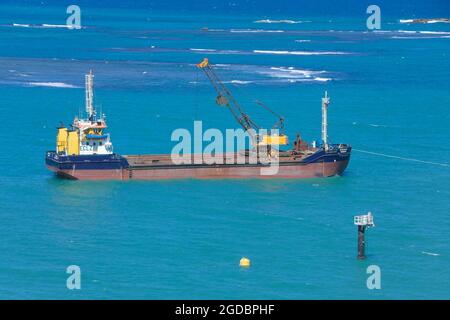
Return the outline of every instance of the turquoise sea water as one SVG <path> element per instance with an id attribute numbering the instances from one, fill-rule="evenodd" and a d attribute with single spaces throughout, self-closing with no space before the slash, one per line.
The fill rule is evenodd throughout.
<path id="1" fill-rule="evenodd" d="M 81 2 L 83 30 L 69 30 L 57 27 L 39 28 L 39 24 L 65 24 L 67 7 L 54 3 L 35 5 L 0 4 L 0 135 L 2 175 L 0 181 L 0 298 L 37 299 L 129 298 L 146 299 L 252 298 L 291 299 L 421 299 L 450 298 L 450 223 L 448 217 L 450 206 L 449 128 L 450 25 L 441 23 L 412 25 L 399 23 L 400 19 L 450 16 L 448 5 L 410 5 L 405 10 L 389 7 L 379 32 L 367 32 L 365 7 L 361 5 L 347 15 L 316 12 L 309 6 L 307 15 L 297 8 L 272 11 L 263 6 L 260 10 L 240 9 L 239 2 L 227 10 L 207 10 L 199 5 L 189 9 L 111 6 L 92 6 Z M 95 102 L 106 114 L 116 152 L 123 154 L 144 153 L 169 153 L 174 145 L 169 138 L 174 128 L 192 128 L 194 120 L 202 120 L 204 128 L 236 128 L 231 114 L 215 105 L 213 88 L 193 65 L 207 56 L 217 69 L 248 113 L 263 125 L 272 125 L 272 116 L 252 103 L 257 98 L 285 117 L 287 132 L 292 139 L 298 130 L 308 142 L 320 138 L 320 99 L 326 89 L 331 97 L 329 112 L 329 132 L 331 141 L 349 143 L 356 149 L 344 177 L 306 180 L 243 180 L 139 182 L 91 182 L 58 180 L 44 167 L 44 151 L 54 149 L 56 128 L 61 120 L 68 124 L 84 105 L 83 75 L 91 68 L 95 71 Z M 352 216 L 370 211 L 374 214 L 376 227 L 367 231 L 367 260 L 356 260 L 356 231 Z M 82 271 L 81 290 L 66 289 L 66 268 L 75 263 Z M 382 290 L 369 290 L 366 286 L 368 265 L 380 266 Z M 239 259 L 247 255 L 253 264 L 249 269 L 238 268 Z M 432 162 L 431 164 L 365 153 L 358 150 Z M 295 21 L 299 23 L 255 23 L 264 19 Z"/>

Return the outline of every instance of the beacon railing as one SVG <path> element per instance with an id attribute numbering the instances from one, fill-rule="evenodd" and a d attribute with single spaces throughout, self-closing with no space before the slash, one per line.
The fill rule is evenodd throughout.
<path id="1" fill-rule="evenodd" d="M 370 212 L 366 215 L 362 215 L 354 216 L 354 223 L 355 225 L 368 226 L 374 226 L 373 217 L 371 213 Z"/>

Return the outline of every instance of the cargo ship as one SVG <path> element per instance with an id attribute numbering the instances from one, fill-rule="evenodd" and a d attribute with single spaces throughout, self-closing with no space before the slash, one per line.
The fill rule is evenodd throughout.
<path id="1" fill-rule="evenodd" d="M 227 107 L 245 132 L 250 134 L 253 147 L 214 155 L 215 162 L 203 155 L 194 154 L 183 157 L 193 161 L 176 162 L 172 154 L 151 154 L 121 155 L 114 152 L 110 136 L 106 131 L 107 127 L 105 114 L 98 114 L 94 105 L 93 82 L 94 76 L 91 70 L 85 77 L 86 111 L 86 118 L 76 117 L 70 126 L 60 125 L 57 129 L 56 150 L 46 152 L 45 161 L 47 168 L 54 172 L 58 177 L 79 180 L 151 180 L 174 179 L 222 179 L 271 178 L 294 179 L 322 177 L 329 177 L 343 174 L 350 160 L 351 146 L 343 143 L 333 144 L 328 142 L 327 125 L 327 111 L 330 100 L 326 92 L 322 102 L 322 140 L 320 144 L 303 142 L 298 133 L 291 149 L 283 150 L 279 147 L 289 145 L 288 138 L 284 133 L 283 118 L 261 103 L 257 102 L 279 118 L 268 134 L 257 134 L 261 128 L 246 114 L 226 86 L 218 77 L 207 58 L 196 66 L 204 72 L 212 84 L 217 94 L 216 101 L 218 105 Z M 276 170 L 268 174 L 262 171 L 276 166 Z"/>

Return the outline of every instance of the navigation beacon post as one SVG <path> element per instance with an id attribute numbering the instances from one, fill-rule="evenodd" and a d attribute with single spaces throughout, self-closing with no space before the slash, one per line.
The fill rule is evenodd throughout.
<path id="1" fill-rule="evenodd" d="M 358 226 L 358 254 L 357 258 L 363 260 L 361 259 L 365 259 L 365 232 L 366 228 L 370 227 L 374 227 L 375 225 L 373 221 L 373 215 L 369 211 L 367 215 L 362 215 L 354 216 L 354 224 Z"/>

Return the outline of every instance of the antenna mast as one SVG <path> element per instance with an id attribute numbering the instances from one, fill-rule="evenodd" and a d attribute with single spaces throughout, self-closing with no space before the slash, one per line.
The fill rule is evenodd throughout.
<path id="1" fill-rule="evenodd" d="M 330 100 L 327 94 L 327 91 L 325 91 L 325 95 L 323 99 L 322 97 L 322 139 L 325 150 L 328 150 L 328 145 L 327 136 L 328 138 L 327 129 L 327 109 L 330 102 Z"/>
<path id="2" fill-rule="evenodd" d="M 88 115 L 90 120 L 91 120 L 95 117 L 96 113 L 93 104 L 93 80 L 94 76 L 92 70 L 90 70 L 89 75 L 88 73 L 85 77 L 86 95 L 86 111 Z"/>

